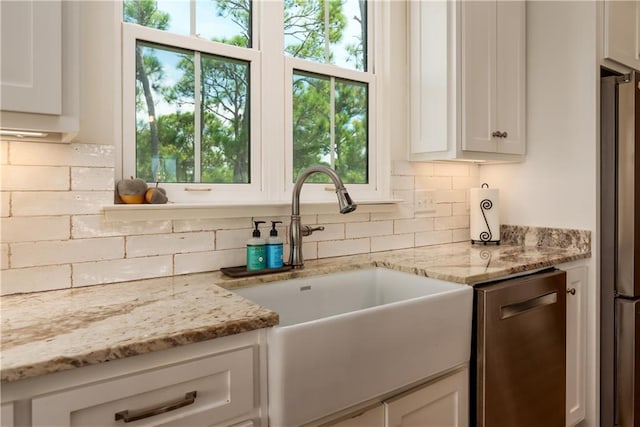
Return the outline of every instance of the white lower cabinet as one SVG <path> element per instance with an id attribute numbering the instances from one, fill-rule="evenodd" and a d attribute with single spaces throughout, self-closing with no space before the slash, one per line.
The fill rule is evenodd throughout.
<path id="1" fill-rule="evenodd" d="M 386 427 L 407 427 L 411 426 L 432 427 L 444 426 L 457 427 L 468 427 L 468 415 L 469 399 L 468 395 L 469 375 L 468 369 L 464 369 L 433 383 L 385 402 L 386 418 Z"/>
<path id="2" fill-rule="evenodd" d="M 253 407 L 253 370 L 252 349 L 246 348 L 225 354 L 212 356 L 151 371 L 38 397 L 32 400 L 32 426 L 120 426 L 124 423 L 136 425 L 135 421 L 140 420 L 138 424 L 161 426 L 211 426 L 250 411 Z"/>
<path id="3" fill-rule="evenodd" d="M 252 332 L 128 358 L 8 384 L 9 398 L 30 402 L 30 416 L 20 415 L 21 420 L 15 424 L 47 427 L 88 426 L 162 426 L 197 427 L 214 426 L 237 427 L 266 426 L 266 390 L 262 385 L 266 374 L 262 356 L 261 332 Z M 2 402 L 2 426 L 13 426 L 12 401 Z"/>
<path id="4" fill-rule="evenodd" d="M 0 426 L 5 427 L 14 427 L 14 411 L 13 402 L 7 402 L 2 404 L 0 407 Z"/>
<path id="5" fill-rule="evenodd" d="M 333 423 L 328 424 L 328 426 L 335 427 L 380 427 L 385 426 L 385 409 L 383 403 L 379 403 L 374 407 L 357 412 L 351 415 L 346 419 Z"/>
<path id="6" fill-rule="evenodd" d="M 388 399 L 368 410 L 356 412 L 350 417 L 330 425 L 335 427 L 466 427 L 469 423 L 469 368 L 465 368 Z"/>
<path id="7" fill-rule="evenodd" d="M 566 324 L 566 422 L 566 426 L 575 426 L 586 417 L 586 363 L 587 349 L 586 345 L 587 339 L 587 289 L 588 269 L 586 265 L 573 264 L 559 267 L 567 273 Z"/>

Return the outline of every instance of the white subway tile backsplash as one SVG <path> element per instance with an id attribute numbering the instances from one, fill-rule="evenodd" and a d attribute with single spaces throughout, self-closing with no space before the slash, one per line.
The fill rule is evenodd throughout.
<path id="1" fill-rule="evenodd" d="M 231 249 L 244 248 L 248 239 L 252 238 L 252 230 L 247 228 L 248 229 L 230 230 L 220 230 L 215 232 L 215 249 L 218 250 Z M 260 236 L 264 238 L 265 236 L 263 231 Z"/>
<path id="2" fill-rule="evenodd" d="M 75 287 L 119 282 L 159 277 L 168 276 L 173 274 L 173 255 L 160 256 L 141 258 L 117 259 L 93 262 L 72 263 L 72 286 Z"/>
<path id="3" fill-rule="evenodd" d="M 353 239 L 330 241 L 318 242 L 318 258 L 323 258 L 341 256 L 370 252 L 370 238 L 360 238 L 358 239 Z"/>
<path id="4" fill-rule="evenodd" d="M 113 204 L 113 191 L 75 191 L 71 192 L 13 192 L 11 202 L 12 215 L 17 216 L 65 215 L 93 214 L 97 214 L 101 212 L 103 206 Z"/>
<path id="5" fill-rule="evenodd" d="M 173 220 L 173 227 L 175 232 L 207 231 L 235 229 L 245 229 L 251 226 L 251 219 L 245 217 L 241 218 L 219 219 L 206 219 L 184 220 Z"/>
<path id="6" fill-rule="evenodd" d="M 463 229 L 458 229 L 452 230 L 452 238 L 453 242 L 458 242 L 469 241 L 470 239 L 470 229 L 468 228 L 461 228 Z"/>
<path id="7" fill-rule="evenodd" d="M 214 251 L 214 232 L 192 232 L 188 233 L 178 233 L 158 235 L 150 235 L 130 236 L 126 237 L 126 258 L 142 257 L 147 256 L 210 251 Z"/>
<path id="8" fill-rule="evenodd" d="M 60 265 L 41 267 L 19 268 L 14 268 L 7 270 L 3 269 L 0 273 L 0 294 L 7 295 L 17 293 L 21 293 L 42 291 L 69 288 L 71 287 L 71 267 L 68 265 Z"/>
<path id="9" fill-rule="evenodd" d="M 433 163 L 434 171 L 434 176 L 445 176 L 449 177 L 460 176 L 468 176 L 470 175 L 469 171 L 470 165 L 466 164 L 452 163 Z"/>
<path id="10" fill-rule="evenodd" d="M 452 230 L 440 230 L 436 231 L 431 231 L 416 233 L 415 238 L 415 246 L 423 246 L 440 244 L 452 242 Z"/>
<path id="11" fill-rule="evenodd" d="M 422 162 L 412 162 L 411 164 L 413 168 L 414 174 L 417 176 L 433 176 L 434 174 L 434 163 Z"/>
<path id="12" fill-rule="evenodd" d="M 450 190 L 452 187 L 452 177 L 443 177 L 439 176 L 437 177 L 421 176 L 416 178 L 416 189 L 423 190 Z"/>
<path id="13" fill-rule="evenodd" d="M 439 203 L 434 205 L 435 207 L 435 211 L 433 214 L 433 218 L 440 217 L 444 217 L 451 216 L 452 214 L 452 208 L 453 204 L 449 203 Z"/>
<path id="14" fill-rule="evenodd" d="M 441 217 L 435 218 L 434 225 L 434 230 L 443 230 L 464 228 L 468 228 L 470 219 L 468 215 L 461 215 L 459 216 L 453 216 Z"/>
<path id="15" fill-rule="evenodd" d="M 391 176 L 391 190 L 414 190 L 414 176 Z"/>
<path id="16" fill-rule="evenodd" d="M 69 168 L 61 166 L 20 166 L 6 165 L 2 167 L 2 177 L 1 186 L 3 191 L 67 191 L 70 187 L 70 181 Z"/>
<path id="17" fill-rule="evenodd" d="M 451 215 L 469 215 L 469 207 L 467 202 L 458 202 L 456 203 L 451 203 L 452 209 Z"/>
<path id="18" fill-rule="evenodd" d="M 0 270 L 4 270 L 9 268 L 9 245 L 6 243 L 1 243 L 0 246 Z"/>
<path id="19" fill-rule="evenodd" d="M 414 247 L 414 239 L 415 235 L 412 233 L 408 234 L 400 234 L 389 236 L 379 236 L 371 237 L 371 252 L 376 252 L 397 249 L 404 249 Z"/>
<path id="20" fill-rule="evenodd" d="M 303 254 L 303 258 L 306 260 L 316 259 L 319 257 L 318 252 L 318 248 L 319 242 L 303 242 L 303 246 L 302 250 Z M 286 257 L 283 255 L 285 262 L 288 262 L 289 254 L 290 251 L 285 249 L 286 253 Z"/>
<path id="21" fill-rule="evenodd" d="M 380 213 L 371 213 L 371 221 L 382 221 L 387 220 L 406 219 L 414 217 L 414 208 L 413 201 L 409 202 L 405 201 L 405 202 L 396 204 L 394 211 L 390 212 Z"/>
<path id="22" fill-rule="evenodd" d="M 174 270 L 174 274 L 185 274 L 218 270 L 223 267 L 228 267 L 246 265 L 246 251 L 243 249 L 232 249 L 228 250 L 176 254 L 174 259 L 175 265 Z"/>
<path id="23" fill-rule="evenodd" d="M 216 270 L 222 267 L 246 264 L 246 242 L 252 235 L 252 218 L 134 221 L 106 221 L 101 207 L 113 204 L 115 149 L 112 145 L 31 143 L 20 141 L 3 142 L 0 148 L 3 190 L 0 194 L 1 257 L 2 277 L 2 294 L 91 285 Z M 309 204 L 303 210 L 302 225 L 324 225 L 325 229 L 303 238 L 303 255 L 306 260 L 468 240 L 468 189 L 478 185 L 478 165 L 396 161 L 392 163 L 391 189 L 393 198 L 403 200 L 389 213 L 315 214 Z M 416 189 L 432 189 L 433 212 L 415 214 L 414 209 L 414 193 Z M 279 236 L 285 241 L 284 258 L 289 254 L 288 235 L 289 215 L 276 218 L 254 218 L 267 221 L 279 220 L 284 222 L 278 228 Z M 260 227 L 264 238 L 269 236 L 270 223 Z"/>
<path id="24" fill-rule="evenodd" d="M 14 165 L 34 165 L 45 166 L 49 165 L 62 166 L 71 166 L 71 144 L 61 144 L 53 143 L 33 142 L 11 141 L 9 144 L 9 153 L 10 163 Z"/>
<path id="25" fill-rule="evenodd" d="M 439 190 L 435 190 L 433 193 L 433 203 L 444 203 L 465 202 L 466 196 L 467 191 L 458 189 L 459 190 Z"/>
<path id="26" fill-rule="evenodd" d="M 303 237 L 303 241 L 315 242 L 322 241 L 344 239 L 345 237 L 345 224 L 318 224 L 318 226 L 324 226 L 324 231 L 315 231 L 312 235 Z"/>
<path id="27" fill-rule="evenodd" d="M 391 171 L 392 175 L 404 175 L 411 176 L 415 175 L 413 166 L 411 162 L 404 160 L 394 160 L 392 163 L 392 167 Z"/>
<path id="28" fill-rule="evenodd" d="M 434 229 L 434 222 L 433 218 L 417 218 L 413 219 L 400 219 L 394 221 L 394 234 L 416 233 L 417 232 L 430 231 Z"/>
<path id="29" fill-rule="evenodd" d="M 10 214 L 10 205 L 11 193 L 9 192 L 1 191 L 0 194 L 0 217 L 8 217 Z"/>
<path id="30" fill-rule="evenodd" d="M 114 170 L 113 168 L 84 167 L 71 167 L 71 190 L 109 190 L 113 191 L 115 187 Z"/>
<path id="31" fill-rule="evenodd" d="M 30 242 L 50 240 L 65 240 L 70 238 L 70 216 L 43 216 L 41 217 L 14 217 L 2 218 L 0 221 L 0 234 L 2 242 Z"/>
<path id="32" fill-rule="evenodd" d="M 156 234 L 162 234 L 171 233 L 172 229 L 171 220 L 139 221 L 126 222 L 122 221 L 107 221 L 103 215 L 75 215 L 71 217 L 71 234 L 74 239 L 101 237 L 107 237 L 137 235 Z"/>
<path id="33" fill-rule="evenodd" d="M 9 151 L 10 163 L 16 165 L 64 166 L 103 167 L 114 167 L 115 161 L 115 150 L 113 145 L 84 144 L 80 143 L 64 144 L 37 142 L 38 143 L 11 141 Z"/>
<path id="34" fill-rule="evenodd" d="M 348 214 L 318 214 L 318 223 L 323 224 L 348 223 L 351 222 L 358 222 L 369 221 L 370 217 L 370 213 L 358 213 L 356 209 L 356 211 Z"/>
<path id="35" fill-rule="evenodd" d="M 85 239 L 61 241 L 44 241 L 24 243 L 10 243 L 10 264 L 12 268 L 62 264 L 89 261 L 124 258 L 124 238 L 118 237 Z"/>
<path id="36" fill-rule="evenodd" d="M 346 238 L 351 239 L 349 238 L 370 237 L 372 236 L 393 235 L 393 221 L 371 221 L 373 222 L 351 223 L 346 224 Z"/>
<path id="37" fill-rule="evenodd" d="M 452 189 L 467 189 L 472 188 L 479 187 L 479 180 L 477 176 L 471 176 L 465 177 L 454 176 L 452 179 Z"/>
<path id="38" fill-rule="evenodd" d="M 9 163 L 9 142 L 4 140 L 0 140 L 0 164 L 5 165 Z"/>

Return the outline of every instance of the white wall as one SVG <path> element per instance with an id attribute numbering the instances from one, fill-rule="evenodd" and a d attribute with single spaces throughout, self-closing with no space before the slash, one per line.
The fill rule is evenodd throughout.
<path id="1" fill-rule="evenodd" d="M 595 48 L 595 2 L 567 2 L 529 2 L 527 12 L 527 154 L 524 164 L 502 165 L 484 165 L 480 167 L 480 179 L 500 189 L 501 216 L 504 223 L 595 230 L 596 188 L 596 144 L 597 120 L 596 91 L 598 80 L 598 72 Z"/>
<path id="2" fill-rule="evenodd" d="M 586 229 L 592 231 L 592 257 L 589 262 L 588 302 L 588 356 L 587 425 L 597 425 L 599 400 L 598 395 L 598 304 L 597 267 L 598 157 L 599 125 L 598 99 L 599 72 L 596 46 L 597 38 L 597 2 L 536 1 L 527 3 L 527 154 L 525 163 L 509 165 L 484 165 L 480 167 L 480 181 L 500 189 L 501 221 L 508 224 Z"/>

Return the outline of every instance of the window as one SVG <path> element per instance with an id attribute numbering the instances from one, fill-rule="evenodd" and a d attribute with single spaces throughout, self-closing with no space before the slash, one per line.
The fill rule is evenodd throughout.
<path id="1" fill-rule="evenodd" d="M 378 150 L 375 128 L 376 77 L 373 71 L 371 8 L 364 0 L 253 1 L 247 0 L 123 0 L 123 176 L 135 175 L 151 182 L 161 182 L 174 202 L 286 200 L 296 178 L 303 169 L 314 164 L 324 164 L 335 169 L 353 194 L 370 199 L 380 195 L 377 166 Z M 303 192 L 303 197 L 317 199 L 332 197 L 325 189 L 328 178 L 315 174 L 309 181 L 319 184 Z"/>

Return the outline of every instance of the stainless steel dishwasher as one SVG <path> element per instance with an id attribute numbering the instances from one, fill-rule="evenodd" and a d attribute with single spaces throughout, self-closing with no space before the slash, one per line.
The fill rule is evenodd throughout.
<path id="1" fill-rule="evenodd" d="M 563 427 L 565 423 L 566 298 L 566 272 L 550 269 L 533 274 L 476 286 L 475 298 L 474 339 L 475 355 L 472 359 L 472 378 L 471 390 L 474 395 L 475 408 L 471 412 L 471 425 L 482 427 L 515 426 L 522 427 Z"/>

